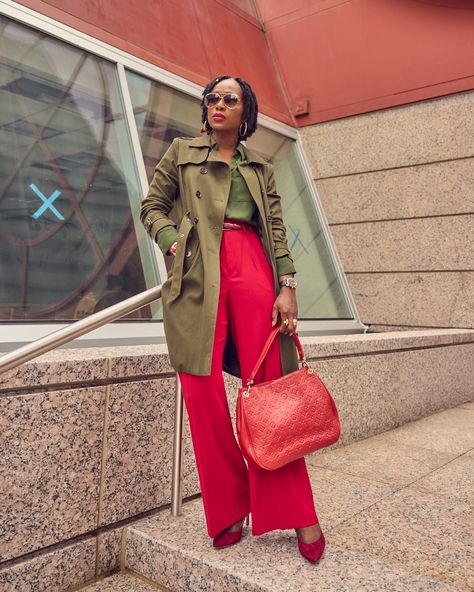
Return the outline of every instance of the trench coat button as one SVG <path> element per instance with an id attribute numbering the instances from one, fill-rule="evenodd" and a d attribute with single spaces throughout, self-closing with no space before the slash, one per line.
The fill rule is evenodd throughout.
<path id="1" fill-rule="evenodd" d="M 188 250 L 186 253 L 186 257 L 190 257 L 192 254 L 191 250 Z"/>
<path id="2" fill-rule="evenodd" d="M 201 193 L 198 189 L 195 193 L 195 195 L 197 198 L 201 198 Z"/>
<path id="3" fill-rule="evenodd" d="M 273 219 L 274 218 L 270 215 L 269 215 L 266 217 L 267 221 L 271 222 Z"/>
<path id="4" fill-rule="evenodd" d="M 197 224 L 199 219 L 197 218 L 199 217 L 194 217 L 192 221 L 194 225 Z"/>
<path id="5" fill-rule="evenodd" d="M 207 168 L 203 167 L 201 167 L 200 172 L 202 174 L 206 174 L 207 172 Z"/>

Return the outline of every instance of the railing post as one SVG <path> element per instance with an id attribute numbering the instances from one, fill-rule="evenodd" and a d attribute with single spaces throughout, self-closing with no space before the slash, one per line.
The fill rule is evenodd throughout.
<path id="1" fill-rule="evenodd" d="M 175 405 L 175 423 L 174 430 L 173 453 L 172 487 L 171 494 L 171 515 L 175 517 L 181 515 L 182 509 L 182 476 L 183 454 L 182 448 L 183 444 L 183 400 L 180 381 L 177 372 L 176 374 Z"/>

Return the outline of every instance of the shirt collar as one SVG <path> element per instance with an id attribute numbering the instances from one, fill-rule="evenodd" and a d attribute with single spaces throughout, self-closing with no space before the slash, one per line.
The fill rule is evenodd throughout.
<path id="1" fill-rule="evenodd" d="M 242 144 L 239 142 L 236 148 L 236 152 L 237 152 L 239 156 L 238 160 L 243 162 L 246 161 L 246 157 Z M 218 151 L 218 147 L 217 143 L 212 135 L 213 134 L 209 134 L 209 142 L 211 149 Z M 234 159 L 235 157 L 235 153 L 233 157 Z"/>

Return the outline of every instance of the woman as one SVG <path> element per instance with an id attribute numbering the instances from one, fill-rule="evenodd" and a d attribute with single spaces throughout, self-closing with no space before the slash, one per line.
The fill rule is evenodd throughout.
<path id="1" fill-rule="evenodd" d="M 259 535 L 274 529 L 296 529 L 299 551 L 310 561 L 317 562 L 324 551 L 325 541 L 318 522 L 304 458 L 273 471 L 266 471 L 249 462 L 247 467 L 233 432 L 222 374 L 222 368 L 246 381 L 273 326 L 281 322 L 280 339 L 275 341 L 254 382 L 270 380 L 297 369 L 295 350 L 290 336 L 296 330 L 297 316 L 295 269 L 288 249 L 279 196 L 276 191 L 272 166 L 242 144 L 256 129 L 258 107 L 256 98 L 249 84 L 239 78 L 221 76 L 212 80 L 202 93 L 202 119 L 208 136 L 196 138 L 176 138 L 158 164 L 147 196 L 141 206 L 141 221 L 164 254 L 175 257 L 162 291 L 164 326 L 171 363 L 179 374 L 190 425 L 208 531 L 216 549 L 240 542 L 245 517 L 252 512 L 252 534 Z M 178 229 L 168 215 L 173 206 L 177 211 Z"/>

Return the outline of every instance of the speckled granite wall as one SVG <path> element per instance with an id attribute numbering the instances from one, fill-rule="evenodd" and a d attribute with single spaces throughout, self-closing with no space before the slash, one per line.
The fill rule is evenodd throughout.
<path id="1" fill-rule="evenodd" d="M 474 293 L 472 214 L 474 207 L 474 92 L 467 92 L 342 119 L 300 129 L 303 143 L 327 220 L 362 322 L 380 331 L 400 327 L 473 327 Z"/>
<path id="2" fill-rule="evenodd" d="M 174 378 L 163 346 L 148 346 L 57 350 L 4 375 L 0 382 L 0 589 L 42 592 L 59 592 L 118 568 L 122 526 L 145 512 L 156 512 L 170 501 L 170 484 L 174 406 Z M 474 348 L 474 330 L 432 330 L 375 334 L 301 338 L 307 357 L 325 380 L 339 408 L 343 427 L 340 446 L 471 399 L 473 395 L 472 356 Z M 198 493 L 199 487 L 186 419 L 184 458 L 184 496 Z M 238 380 L 226 376 L 230 408 L 234 409 Z"/>
<path id="3" fill-rule="evenodd" d="M 77 389 L 4 396 L 0 397 L 0 447 L 2 490 L 0 560 L 4 561 L 94 529 L 97 521 L 105 396 L 105 387 L 93 387 L 86 389 Z"/>
<path id="4" fill-rule="evenodd" d="M 121 530 L 120 523 L 147 512 L 153 512 L 170 503 L 175 393 L 175 379 L 163 346 L 143 346 L 136 348 L 102 348 L 54 351 L 0 377 L 0 590 L 66 590 L 60 582 L 79 583 L 117 568 Z M 186 497 L 200 492 L 185 415 L 185 432 L 183 474 L 183 492 Z M 73 568 L 76 575 L 70 574 L 70 551 L 81 564 Z M 81 537 L 89 535 L 93 539 L 85 547 Z M 51 578 L 56 578 L 58 587 L 52 585 Z M 54 561 L 46 560 L 50 554 Z"/>
<path id="5" fill-rule="evenodd" d="M 2 493 L 0 552 L 0 562 L 16 557 L 93 530 L 100 526 L 114 523 L 170 503 L 174 401 L 174 379 L 165 379 L 115 384 L 107 386 L 22 394 L 7 394 L 0 398 L 0 437 Z M 199 491 L 190 444 L 187 436 L 184 461 L 185 496 Z"/>

